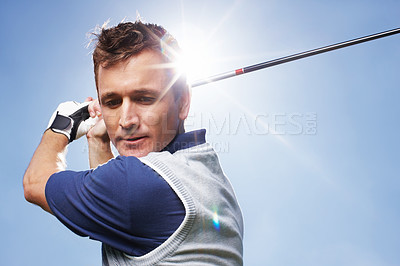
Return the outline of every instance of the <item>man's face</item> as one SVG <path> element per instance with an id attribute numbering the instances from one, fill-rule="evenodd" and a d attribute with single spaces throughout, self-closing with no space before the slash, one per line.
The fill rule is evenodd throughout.
<path id="1" fill-rule="evenodd" d="M 154 51 L 146 50 L 126 61 L 107 68 L 99 67 L 98 78 L 98 87 L 99 101 L 109 137 L 120 155 L 142 157 L 153 151 L 160 151 L 175 137 L 188 113 L 190 97 L 188 93 L 184 93 L 180 99 L 176 100 L 172 89 L 166 90 L 171 79 L 164 68 L 160 67 L 163 63 L 162 55 Z"/>

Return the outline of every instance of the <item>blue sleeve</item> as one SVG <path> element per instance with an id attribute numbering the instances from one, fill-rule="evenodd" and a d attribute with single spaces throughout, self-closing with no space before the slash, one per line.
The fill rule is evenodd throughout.
<path id="1" fill-rule="evenodd" d="M 77 172 L 71 171 L 64 171 L 52 175 L 46 185 L 46 198 L 52 212 L 64 225 L 80 236 L 88 236 L 93 239 L 98 240 L 131 255 L 138 256 L 146 254 L 161 244 L 178 228 L 184 217 L 185 211 L 183 204 L 165 180 L 152 169 L 134 157 L 118 157 L 93 170 Z"/>

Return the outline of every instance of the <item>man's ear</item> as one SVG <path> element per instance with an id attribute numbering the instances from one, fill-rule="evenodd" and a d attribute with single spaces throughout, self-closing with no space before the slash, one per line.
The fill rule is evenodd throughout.
<path id="1" fill-rule="evenodd" d="M 179 119 L 183 121 L 184 120 L 186 119 L 189 113 L 191 98 L 191 92 L 189 87 L 186 87 L 182 92 L 182 94 L 179 100 Z"/>

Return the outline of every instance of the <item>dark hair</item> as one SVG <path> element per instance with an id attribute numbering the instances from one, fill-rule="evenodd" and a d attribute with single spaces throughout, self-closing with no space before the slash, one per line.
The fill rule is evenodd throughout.
<path id="1" fill-rule="evenodd" d="M 106 68 L 127 60 L 132 56 L 137 55 L 146 49 L 148 49 L 159 52 L 163 55 L 166 63 L 177 61 L 176 55 L 180 53 L 180 49 L 177 42 L 162 26 L 154 24 L 146 23 L 139 21 L 133 22 L 123 22 L 114 27 L 101 29 L 100 33 L 94 34 L 96 37 L 96 44 L 93 54 L 94 70 L 96 86 L 98 91 L 98 75 L 99 67 L 101 66 Z M 186 76 L 182 74 L 177 80 L 173 86 L 175 90 L 180 91 L 187 88 Z M 170 70 L 175 74 L 173 69 Z"/>

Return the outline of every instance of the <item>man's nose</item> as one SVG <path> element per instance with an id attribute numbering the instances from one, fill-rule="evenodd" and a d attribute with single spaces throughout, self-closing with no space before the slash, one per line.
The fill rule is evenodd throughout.
<path id="1" fill-rule="evenodd" d="M 121 115 L 120 118 L 119 123 L 122 128 L 126 130 L 134 130 L 138 127 L 139 123 L 139 119 L 136 108 L 137 107 L 135 103 L 129 102 L 124 102 L 122 105 Z"/>

